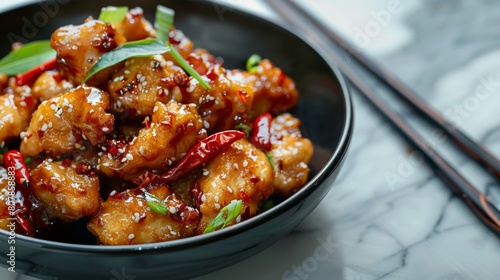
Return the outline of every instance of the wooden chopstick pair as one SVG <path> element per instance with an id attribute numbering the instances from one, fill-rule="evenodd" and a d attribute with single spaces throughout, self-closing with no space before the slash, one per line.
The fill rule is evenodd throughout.
<path id="1" fill-rule="evenodd" d="M 334 63 L 351 82 L 416 149 L 421 152 L 427 161 L 441 178 L 459 197 L 463 199 L 481 221 L 497 235 L 500 236 L 500 211 L 479 191 L 470 183 L 444 159 L 409 125 L 390 107 L 386 104 L 366 81 L 375 78 L 384 84 L 391 91 L 413 107 L 423 118 L 437 126 L 448 135 L 459 148 L 484 167 L 496 178 L 500 178 L 500 161 L 484 148 L 469 138 L 428 105 L 404 84 L 396 78 L 389 72 L 378 66 L 360 52 L 355 52 L 353 47 L 342 40 L 340 36 L 311 15 L 300 6 L 289 0 L 267 0 L 268 4 L 291 25 L 298 35 L 304 36 L 318 47 L 325 56 L 331 58 Z"/>

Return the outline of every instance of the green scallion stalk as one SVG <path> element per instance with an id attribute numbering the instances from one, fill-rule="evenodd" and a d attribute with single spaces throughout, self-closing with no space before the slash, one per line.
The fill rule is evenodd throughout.
<path id="1" fill-rule="evenodd" d="M 203 233 L 205 234 L 224 228 L 231 221 L 235 219 L 242 213 L 243 207 L 243 200 L 234 200 L 222 209 L 214 219 L 208 224 Z"/>
<path id="2" fill-rule="evenodd" d="M 103 7 L 99 16 L 99 20 L 109 23 L 117 23 L 123 21 L 123 20 L 126 16 L 129 9 L 129 8 L 125 6 L 117 7 L 113 6 L 109 6 L 107 7 Z"/>
<path id="3" fill-rule="evenodd" d="M 166 43 L 169 39 L 169 33 L 172 29 L 173 28 L 174 22 L 175 11 L 161 5 L 157 6 L 156 14 L 155 27 L 157 31 L 157 39 L 163 43 Z"/>
<path id="4" fill-rule="evenodd" d="M 250 74 L 255 74 L 258 72 L 258 68 L 260 63 L 262 60 L 260 56 L 256 54 L 253 55 L 248 58 L 246 66 L 248 72 L 252 73 Z"/>
<path id="5" fill-rule="evenodd" d="M 168 210 L 165 202 L 160 199 L 157 197 L 144 190 L 143 191 L 145 200 L 152 211 L 158 214 L 164 215 L 168 215 Z"/>

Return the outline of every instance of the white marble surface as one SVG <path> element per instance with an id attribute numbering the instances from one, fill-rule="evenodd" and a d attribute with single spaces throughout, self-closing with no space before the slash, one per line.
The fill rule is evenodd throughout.
<path id="1" fill-rule="evenodd" d="M 256 279 L 321 280 L 332 279 L 361 280 L 383 279 L 388 280 L 488 280 L 500 279 L 500 243 L 498 238 L 488 231 L 447 188 L 424 163 L 415 160 L 415 154 L 401 138 L 358 93 L 354 92 L 356 123 L 349 156 L 343 170 L 331 192 L 312 214 L 291 234 L 267 250 L 239 264 L 195 280 L 235 279 L 245 280 Z M 297 0 L 344 35 L 345 39 L 356 43 L 359 49 L 394 71 L 396 75 L 412 86 L 433 106 L 454 121 L 472 137 L 500 156 L 500 33 L 499 25 L 500 2 L 492 0 L 433 1 L 429 0 Z M 403 107 L 397 107 L 413 125 L 471 181 L 480 189 L 488 192 L 493 201 L 500 202 L 499 184 L 445 141 L 440 141 L 429 136 L 429 127 L 415 120 L 415 116 Z M 271 18 L 276 17 L 264 4 L 251 0 L 222 0 L 244 8 L 251 9 Z M 386 19 L 376 30 L 376 15 L 386 14 L 392 9 L 390 21 Z M 33 279 L 23 276 L 0 273 L 0 279 Z M 398 176 L 399 181 L 387 181 L 389 175 Z M 0 7 L 15 1 L 3 0 Z"/>

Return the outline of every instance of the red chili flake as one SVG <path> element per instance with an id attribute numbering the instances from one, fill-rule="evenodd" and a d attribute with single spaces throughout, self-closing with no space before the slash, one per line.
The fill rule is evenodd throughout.
<path id="1" fill-rule="evenodd" d="M 206 75 L 211 81 L 215 81 L 218 77 L 218 75 L 215 70 L 215 67 L 210 67 L 206 74 Z"/>
<path id="2" fill-rule="evenodd" d="M 285 81 L 286 77 L 286 75 L 284 71 L 282 70 L 281 70 L 278 81 L 278 85 L 281 86 L 282 86 Z"/>
<path id="3" fill-rule="evenodd" d="M 245 191 L 241 191 L 240 194 L 240 198 L 245 202 L 251 202 L 251 199 Z"/>
<path id="4" fill-rule="evenodd" d="M 43 138 L 45 133 L 45 132 L 41 130 L 38 130 L 37 133 L 39 138 Z"/>
<path id="5" fill-rule="evenodd" d="M 254 184 L 258 183 L 258 181 L 259 183 L 261 179 L 257 177 L 253 176 L 250 178 L 250 182 Z"/>
<path id="6" fill-rule="evenodd" d="M 247 92 L 243 90 L 239 90 L 238 95 L 240 100 L 244 103 L 246 103 L 250 101 L 250 96 Z"/>
<path id="7" fill-rule="evenodd" d="M 109 150 L 109 154 L 113 157 L 116 157 L 118 153 L 118 148 L 116 146 L 112 146 Z"/>
<path id="8" fill-rule="evenodd" d="M 54 80 L 58 83 L 60 83 L 64 80 L 63 79 L 59 72 L 55 72 L 52 76 Z"/>
<path id="9" fill-rule="evenodd" d="M 63 160 L 61 164 L 63 167 L 67 168 L 71 166 L 72 162 L 70 159 L 67 158 Z"/>

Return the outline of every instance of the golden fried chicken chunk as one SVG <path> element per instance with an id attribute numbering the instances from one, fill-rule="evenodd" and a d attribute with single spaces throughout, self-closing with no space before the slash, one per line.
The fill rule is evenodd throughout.
<path id="1" fill-rule="evenodd" d="M 237 218 L 236 222 L 249 218 L 255 215 L 259 208 L 259 204 L 273 193 L 273 185 L 274 175 L 273 170 L 265 154 L 245 139 L 242 139 L 237 141 L 218 155 L 207 162 L 204 168 L 203 176 L 198 182 L 199 189 L 201 197 L 198 202 L 201 202 L 200 211 L 202 216 L 197 231 L 198 234 L 202 234 L 206 227 L 217 215 L 221 210 L 224 207 L 234 200 L 242 200 L 244 203 L 244 214 Z M 231 221 L 228 225 L 234 224 L 236 221 Z"/>
<path id="2" fill-rule="evenodd" d="M 143 172 L 147 170 L 163 170 L 170 166 L 170 164 L 179 160 L 196 143 L 200 140 L 206 137 L 206 132 L 203 128 L 203 123 L 196 110 L 194 105 L 186 105 L 171 101 L 167 105 L 157 101 L 152 118 L 151 123 L 147 123 L 145 128 L 141 129 L 137 137 L 133 138 L 130 142 L 123 145 L 117 145 L 116 141 L 111 141 L 100 159 L 100 170 L 108 176 L 112 177 L 116 175 L 128 180 L 136 178 Z"/>
<path id="3" fill-rule="evenodd" d="M 290 78 L 279 68 L 274 66 L 272 62 L 264 58 L 260 63 L 257 69 L 257 73 L 253 74 L 244 71 L 238 70 L 229 71 L 228 74 L 229 79 L 235 80 L 252 87 L 255 93 L 255 96 L 252 109 L 253 117 L 255 117 L 263 113 L 268 112 L 282 113 L 296 105 L 298 101 L 298 93 L 294 81 Z"/>
<path id="4" fill-rule="evenodd" d="M 12 82 L 10 87 L 5 89 L 6 94 L 0 95 L 0 143 L 14 137 L 19 137 L 22 132 L 28 127 L 32 113 L 36 110 L 38 103 L 31 94 L 30 88 L 26 86 L 21 87 L 17 86 Z"/>
<path id="5" fill-rule="evenodd" d="M 44 101 L 63 93 L 75 87 L 69 82 L 61 77 L 58 71 L 47 71 L 42 74 L 35 82 L 32 88 L 32 95 L 40 101 Z"/>
<path id="6" fill-rule="evenodd" d="M 112 131 L 114 122 L 114 116 L 106 112 L 109 108 L 109 100 L 107 94 L 100 90 L 95 88 L 84 86 L 79 87 L 59 96 L 43 102 L 34 113 L 27 132 L 24 137 L 20 147 L 21 153 L 25 156 L 35 156 L 45 151 L 55 157 L 81 148 L 84 140 L 87 140 L 93 145 L 103 142 L 106 134 Z"/>
<path id="7" fill-rule="evenodd" d="M 310 140 L 302 137 L 299 127 L 301 123 L 300 120 L 287 113 L 273 119 L 271 129 L 273 136 L 271 141 L 272 145 L 269 153 L 274 163 L 274 185 L 275 193 L 287 197 L 293 194 L 306 184 L 310 170 L 308 165 L 313 155 L 313 146 Z"/>
<path id="8" fill-rule="evenodd" d="M 35 168 L 31 170 L 31 175 L 32 183 L 31 188 L 35 196 L 45 205 L 48 216 L 57 218 L 67 222 L 74 221 L 84 217 L 91 217 L 96 215 L 99 211 L 100 206 L 99 179 L 95 173 L 89 170 L 90 167 L 67 160 L 60 162 L 53 162 L 50 160 L 46 160 Z"/>
<path id="9" fill-rule="evenodd" d="M 116 30 L 125 37 L 127 41 L 135 41 L 148 38 L 152 38 L 156 37 L 156 32 L 150 22 L 145 19 L 141 8 L 138 7 L 133 9 L 129 10 L 125 18 L 121 22 L 113 24 Z"/>
<path id="10" fill-rule="evenodd" d="M 126 42 L 125 37 L 116 31 L 111 25 L 98 20 L 88 19 L 84 24 L 76 26 L 72 25 L 65 26 L 58 29 L 52 34 L 51 41 L 51 46 L 57 53 L 57 59 L 62 76 L 66 78 L 75 85 L 81 84 L 92 67 L 103 54 L 112 50 Z M 96 83 L 106 80 L 109 77 L 110 71 L 101 71 L 95 78 Z"/>
<path id="11" fill-rule="evenodd" d="M 7 169 L 0 165 L 0 229 L 7 230 L 5 231 L 10 231 L 9 227 L 8 227 L 10 223 L 9 218 L 12 218 L 8 203 L 11 203 L 8 201 L 11 196 L 9 193 L 9 185 L 8 174 Z M 14 188 L 14 186 L 11 187 Z"/>
<path id="12" fill-rule="evenodd" d="M 160 242 L 179 239 L 194 235 L 199 219 L 199 213 L 196 209 L 186 205 L 183 201 L 166 186 L 157 186 L 146 191 L 166 204 L 167 215 L 159 214 L 151 210 L 145 198 L 145 194 L 139 189 L 131 189 L 121 193 L 111 195 L 106 202 L 103 203 L 100 213 L 89 221 L 88 226 L 89 231 L 96 235 L 101 244 L 110 245 L 143 244 Z"/>
<path id="13" fill-rule="evenodd" d="M 234 129 L 235 126 L 243 124 L 250 124 L 252 107 L 254 98 L 254 92 L 252 87 L 231 79 L 227 75 L 226 71 L 221 65 L 215 65 L 208 71 L 207 76 L 212 79 L 211 84 L 211 89 L 207 91 L 192 77 L 189 81 L 189 86 L 183 89 L 183 103 L 193 103 L 198 105 L 199 112 L 205 123 L 205 128 L 210 132 Z"/>
<path id="14" fill-rule="evenodd" d="M 126 61 L 122 67 L 114 73 L 111 81 L 108 86 L 110 97 L 113 103 L 112 108 L 125 119 L 130 119 L 152 115 L 156 102 L 168 103 L 172 99 L 180 101 L 180 97 L 175 98 L 174 93 L 179 90 L 175 88 L 180 84 L 187 83 L 188 77 L 182 69 L 174 65 L 172 61 L 167 61 L 160 55 L 144 58 L 132 58 Z"/>

